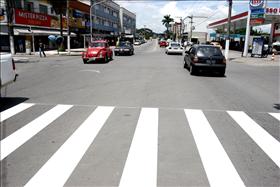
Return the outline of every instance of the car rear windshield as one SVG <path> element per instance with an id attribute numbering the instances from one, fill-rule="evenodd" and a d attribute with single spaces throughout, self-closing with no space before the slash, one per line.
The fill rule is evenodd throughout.
<path id="1" fill-rule="evenodd" d="M 125 42 L 121 42 L 120 45 L 122 47 L 129 47 L 130 45 L 130 43 Z"/>
<path id="2" fill-rule="evenodd" d="M 171 47 L 180 47 L 180 44 L 176 43 L 171 43 Z"/>
<path id="3" fill-rule="evenodd" d="M 104 47 L 107 45 L 105 43 L 101 42 L 93 42 L 95 43 L 91 43 L 90 46 L 91 47 Z"/>
<path id="4" fill-rule="evenodd" d="M 222 56 L 222 54 L 221 50 L 217 47 L 213 47 L 209 46 L 210 47 L 199 47 L 197 52 L 197 56 Z"/>

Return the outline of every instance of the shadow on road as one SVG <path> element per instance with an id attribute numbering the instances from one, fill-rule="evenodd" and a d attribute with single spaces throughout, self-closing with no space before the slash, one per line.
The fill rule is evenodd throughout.
<path id="1" fill-rule="evenodd" d="M 278 103 L 277 103 L 273 105 L 273 109 L 274 108 L 278 110 L 280 110 L 280 104 Z"/>
<path id="2" fill-rule="evenodd" d="M 24 102 L 27 100 L 28 100 L 28 98 L 18 97 L 1 97 L 0 100 L 0 112 L 1 112 L 12 107 Z"/>

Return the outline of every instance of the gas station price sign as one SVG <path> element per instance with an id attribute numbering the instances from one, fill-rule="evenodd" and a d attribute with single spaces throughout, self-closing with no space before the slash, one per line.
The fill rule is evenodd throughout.
<path id="1" fill-rule="evenodd" d="M 265 0 L 251 0 L 249 1 L 250 7 L 251 10 L 256 9 L 260 9 L 264 8 L 265 4 Z"/>

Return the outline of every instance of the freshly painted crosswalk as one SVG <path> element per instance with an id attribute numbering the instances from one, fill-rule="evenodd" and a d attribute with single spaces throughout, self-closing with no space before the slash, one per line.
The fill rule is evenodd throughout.
<path id="1" fill-rule="evenodd" d="M 120 183 L 119 187 L 132 187 L 130 186 L 139 187 L 147 186 L 152 187 L 156 187 L 157 181 L 157 156 L 158 134 L 158 108 L 143 108 L 141 111 L 135 133 L 133 138 L 124 169 Z"/>
<path id="2" fill-rule="evenodd" d="M 12 116 L 13 116 L 29 108 L 35 104 L 31 103 L 22 103 L 20 104 L 15 106 L 9 109 L 5 110 L 5 111 L 0 113 L 0 115 L 1 117 L 0 116 L 1 122 L 2 122 L 11 117 Z"/>
<path id="3" fill-rule="evenodd" d="M 30 187 L 44 186 L 49 187 L 49 186 L 56 187 L 63 186 L 66 181 L 73 171 L 90 145 L 93 141 L 111 113 L 115 107 L 98 107 L 84 122 L 74 133 L 59 149 L 49 160 L 35 175 L 25 186 Z"/>
<path id="4" fill-rule="evenodd" d="M 231 161 L 220 142 L 214 132 L 205 116 L 201 110 L 195 110 L 185 109 L 185 113 L 195 140 L 201 159 L 208 178 L 209 182 L 211 186 L 219 186 L 221 187 L 226 186 L 230 186 L 234 187 L 239 186 L 245 186 L 242 180 L 236 170 Z"/>
<path id="5" fill-rule="evenodd" d="M 241 111 L 228 111 L 228 113 L 237 123 L 251 138 L 255 141 L 270 158 L 280 167 L 280 143 L 268 133 L 254 121 L 245 113 Z"/>
<path id="6" fill-rule="evenodd" d="M 1 160 L 2 160 L 19 147 L 43 129 L 50 124 L 60 116 L 72 107 L 72 105 L 58 105 L 53 108 L 47 112 L 43 114 L 31 122 L 15 132 L 1 141 Z"/>
<path id="7" fill-rule="evenodd" d="M 114 111 L 118 110 L 118 107 L 110 106 L 97 106 L 78 126 L 70 136 L 64 140 L 61 146 L 49 156 L 47 161 L 22 185 L 29 186 L 64 186 L 87 152 L 90 146 L 95 143 L 95 140 Z M 123 166 L 123 170 L 119 172 L 119 187 L 142 186 L 154 187 L 157 186 L 159 154 L 158 153 L 159 140 L 160 116 L 159 114 L 160 108 L 140 108 L 138 121 L 135 121 L 136 127 L 130 143 L 129 149 L 126 155 L 126 160 Z M 175 109 L 178 111 L 182 111 L 185 127 L 189 128 L 197 149 L 204 170 L 203 171 L 207 176 L 210 186 L 246 186 L 240 171 L 236 167 L 232 161 L 231 154 L 227 152 L 223 146 L 222 141 L 215 132 L 211 123 L 208 119 L 203 110 L 183 109 Z M 43 131 L 48 126 L 52 127 L 53 122 L 59 118 L 63 118 L 65 113 L 72 108 L 77 107 L 72 105 L 56 105 L 48 111 L 35 118 L 35 119 L 9 135 L 1 141 L 1 160 L 8 158 L 20 147 L 25 148 L 23 145 L 28 141 L 32 141 L 32 137 Z M 266 155 L 276 167 L 280 168 L 280 145 L 279 141 L 263 128 L 251 117 L 242 111 L 223 111 L 232 122 L 233 126 L 240 127 L 251 140 L 263 150 Z M 1 121 L 6 121 L 5 125 L 14 125 L 9 123 L 10 119 L 29 108 L 41 104 L 23 103 L 1 112 Z M 267 113 L 268 118 L 274 118 L 278 123 L 279 117 L 279 113 Z"/>

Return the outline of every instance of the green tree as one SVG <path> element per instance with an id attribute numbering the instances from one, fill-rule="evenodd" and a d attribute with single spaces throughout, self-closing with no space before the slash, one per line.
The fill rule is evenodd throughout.
<path id="1" fill-rule="evenodd" d="M 165 15 L 162 20 L 162 24 L 167 28 L 167 33 L 169 33 L 169 31 L 170 23 L 174 21 L 173 17 L 172 19 L 170 15 Z"/>

